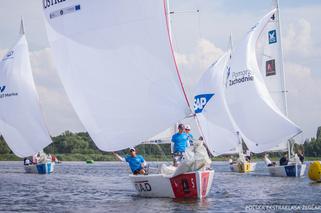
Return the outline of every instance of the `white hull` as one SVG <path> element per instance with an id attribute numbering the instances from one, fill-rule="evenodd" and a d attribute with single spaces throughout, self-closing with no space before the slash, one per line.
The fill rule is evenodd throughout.
<path id="1" fill-rule="evenodd" d="M 255 161 L 250 163 L 240 163 L 242 164 L 238 163 L 232 164 L 230 166 L 230 170 L 233 172 L 237 172 L 242 173 L 251 172 L 255 171 L 256 165 Z"/>
<path id="2" fill-rule="evenodd" d="M 55 163 L 53 162 L 49 162 L 41 164 L 37 164 L 25 165 L 24 168 L 26 173 L 41 174 L 49 174 L 53 172 L 54 170 Z"/>
<path id="3" fill-rule="evenodd" d="M 204 171 L 190 172 L 179 175 L 174 177 L 166 175 L 159 174 L 143 175 L 130 175 L 129 177 L 140 196 L 145 197 L 157 197 L 180 198 L 203 198 L 207 196 L 211 188 L 213 180 L 214 174 L 213 169 L 208 171 Z"/>
<path id="4" fill-rule="evenodd" d="M 299 177 L 304 176 L 306 168 L 306 164 L 292 164 L 294 165 L 278 166 L 273 166 L 267 167 L 268 170 L 271 176 L 280 177 Z"/>

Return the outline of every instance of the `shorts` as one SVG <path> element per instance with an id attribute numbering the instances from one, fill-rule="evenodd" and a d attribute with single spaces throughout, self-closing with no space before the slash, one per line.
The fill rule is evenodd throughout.
<path id="1" fill-rule="evenodd" d="M 134 171 L 133 174 L 135 175 L 140 174 L 140 172 L 143 168 L 141 166 L 140 168 Z"/>
<path id="2" fill-rule="evenodd" d="M 173 154 L 173 159 L 175 166 L 178 162 L 182 161 L 184 153 L 185 152 L 177 152 Z"/>

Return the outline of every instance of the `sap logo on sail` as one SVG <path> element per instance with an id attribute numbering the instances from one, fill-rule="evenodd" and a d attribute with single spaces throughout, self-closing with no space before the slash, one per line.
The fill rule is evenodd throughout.
<path id="1" fill-rule="evenodd" d="M 268 36 L 269 44 L 272 44 L 277 42 L 277 37 L 276 30 L 272 30 L 268 32 Z"/>
<path id="2" fill-rule="evenodd" d="M 254 77 L 251 71 L 249 70 L 242 70 L 244 71 L 236 72 L 232 73 L 231 79 L 229 79 L 229 84 L 227 85 L 232 86 L 237 84 L 244 83 L 249 81 L 253 81 L 254 79 Z"/>
<path id="3" fill-rule="evenodd" d="M 52 6 L 66 1 L 67 0 L 43 0 L 43 8 L 46 9 Z"/>
<path id="4" fill-rule="evenodd" d="M 0 93 L 3 93 L 6 87 L 7 86 L 0 86 Z"/>
<path id="5" fill-rule="evenodd" d="M 135 187 L 138 192 L 147 192 L 152 191 L 152 187 L 151 186 L 148 182 L 149 181 L 138 181 L 140 182 L 135 182 Z"/>
<path id="6" fill-rule="evenodd" d="M 206 105 L 209 101 L 214 95 L 215 94 L 203 94 L 195 96 L 194 101 L 194 112 L 197 113 L 201 113 Z"/>

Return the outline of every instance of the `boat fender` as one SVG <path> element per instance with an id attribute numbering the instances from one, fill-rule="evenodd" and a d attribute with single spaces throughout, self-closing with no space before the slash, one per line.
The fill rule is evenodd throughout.
<path id="1" fill-rule="evenodd" d="M 321 162 L 319 161 L 315 161 L 310 164 L 308 174 L 309 178 L 313 181 L 321 181 Z"/>

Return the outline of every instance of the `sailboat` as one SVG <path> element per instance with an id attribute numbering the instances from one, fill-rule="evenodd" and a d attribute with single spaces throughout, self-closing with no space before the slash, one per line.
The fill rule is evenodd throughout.
<path id="1" fill-rule="evenodd" d="M 273 8 L 276 8 L 276 11 L 274 15 L 267 24 L 263 30 L 257 44 L 257 49 L 258 63 L 261 69 L 262 76 L 267 87 L 274 102 L 277 106 L 280 111 L 288 118 L 287 90 L 286 88 L 285 77 L 286 79 L 285 73 L 283 69 L 283 55 L 281 37 L 281 33 L 279 4 L 278 0 L 272 0 L 273 4 Z M 288 152 L 288 156 L 290 160 L 290 165 L 284 166 L 280 166 L 268 167 L 269 173 L 273 176 L 303 176 L 305 172 L 306 168 L 305 164 L 298 163 L 294 158 L 292 139 L 293 138 L 288 138 L 281 143 L 271 149 L 266 151 L 284 151 Z M 302 133 L 300 131 L 298 134 Z"/>
<path id="2" fill-rule="evenodd" d="M 149 139 L 161 131 L 170 127 L 191 114 L 191 107 L 186 94 L 175 59 L 171 39 L 166 0 L 142 0 L 138 1 L 126 0 L 103 1 L 97 0 L 79 0 L 75 1 L 62 1 L 44 2 L 43 7 L 48 38 L 52 49 L 58 73 L 74 109 L 93 140 L 99 149 L 106 151 L 115 151 L 134 146 Z M 213 170 L 201 170 L 173 177 L 161 174 L 129 176 L 139 194 L 146 197 L 206 197 L 211 188 L 214 172 Z"/>
<path id="3" fill-rule="evenodd" d="M 234 172 L 251 172 L 255 170 L 256 164 L 255 162 L 247 162 L 244 157 L 242 139 L 239 134 L 237 126 L 233 120 L 226 101 L 225 92 L 226 83 L 224 73 L 229 64 L 232 57 L 231 53 L 232 49 L 231 40 L 230 36 L 229 48 L 231 48 L 217 61 L 211 65 L 203 75 L 196 87 L 194 103 L 195 112 L 202 129 L 203 134 L 208 146 L 215 156 L 230 154 L 239 154 L 239 160 L 230 164 L 230 170 Z"/>
<path id="4" fill-rule="evenodd" d="M 3 137 L 10 148 L 16 155 L 23 158 L 24 157 L 31 156 L 40 151 L 52 142 L 46 127 L 39 103 L 38 95 L 35 86 L 32 73 L 27 42 L 26 37 L 24 32 L 23 21 L 21 21 L 20 36 L 14 47 L 9 50 L 0 63 L 0 131 Z M 32 173 L 47 174 L 53 172 L 55 164 L 50 161 L 25 166 L 25 172 Z"/>
<path id="5" fill-rule="evenodd" d="M 300 128 L 286 117 L 276 105 L 267 87 L 260 69 L 258 62 L 256 49 L 258 41 L 268 24 L 274 21 L 277 15 L 277 9 L 273 9 L 254 26 L 251 29 L 237 47 L 232 50 L 225 53 L 219 61 L 214 64 L 213 68 L 204 74 L 200 81 L 197 89 L 196 98 L 203 97 L 203 101 L 199 101 L 201 105 L 198 115 L 205 138 L 210 147 L 218 154 L 223 153 L 230 150 L 238 144 L 234 144 L 241 137 L 251 151 L 257 153 L 262 153 L 295 136 L 302 132 Z M 283 171 L 286 175 L 287 166 L 277 166 L 270 169 L 274 175 L 282 175 L 281 173 L 273 172 L 272 169 Z M 296 166 L 288 165 L 296 170 L 295 175 L 300 175 L 305 166 L 294 165 Z M 270 43 L 277 43 L 271 39 Z M 293 175 L 290 171 L 289 176 Z"/>

